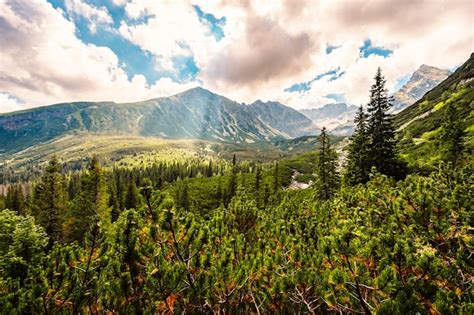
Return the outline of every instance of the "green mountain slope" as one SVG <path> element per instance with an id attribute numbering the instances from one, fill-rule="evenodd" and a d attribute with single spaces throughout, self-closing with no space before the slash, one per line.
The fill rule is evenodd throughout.
<path id="1" fill-rule="evenodd" d="M 445 80 L 426 94 L 418 101 L 395 116 L 394 122 L 399 132 L 399 136 L 401 140 L 401 146 L 403 155 L 412 166 L 430 167 L 434 165 L 443 158 L 443 144 L 440 138 L 441 129 L 446 113 L 446 109 L 450 106 L 456 106 L 460 111 L 460 116 L 463 120 L 463 124 L 467 133 L 466 140 L 466 146 L 472 151 L 474 143 L 474 52 L 467 61 Z"/>
<path id="2" fill-rule="evenodd" d="M 36 145 L 73 134 L 144 136 L 151 136 L 169 139 L 199 139 L 215 141 L 229 141 L 237 143 L 250 143 L 267 142 L 274 139 L 305 135 L 312 122 L 295 110 L 280 104 L 271 106 L 278 109 L 263 115 L 268 105 L 264 103 L 249 106 L 238 103 L 201 88 L 196 88 L 170 97 L 154 99 L 142 102 L 117 104 L 112 102 L 82 102 L 66 104 L 60 104 L 0 115 L 0 154 L 17 152 Z M 286 118 L 291 118 L 288 125 L 280 121 Z"/>

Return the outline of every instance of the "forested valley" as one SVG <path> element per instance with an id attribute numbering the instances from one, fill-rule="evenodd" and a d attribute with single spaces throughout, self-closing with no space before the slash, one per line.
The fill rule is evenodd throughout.
<path id="1" fill-rule="evenodd" d="M 370 101 L 365 110 L 361 107 L 355 118 L 356 130 L 345 152 L 348 158 L 340 160 L 325 129 L 321 131 L 314 151 L 264 164 L 254 160 L 203 158 L 169 160 L 131 166 L 101 165 L 101 157 L 92 155 L 85 169 L 71 171 L 61 161 L 61 156 L 53 156 L 26 194 L 23 183 L 10 183 L 5 196 L 0 197 L 0 270 L 0 309 L 3 314 L 75 314 L 244 313 L 267 314 L 279 313 L 340 314 L 472 314 L 474 310 L 473 272 L 472 203 L 473 182 L 472 158 L 465 144 L 465 133 L 455 106 L 451 106 L 441 130 L 437 148 L 442 157 L 439 163 L 429 168 L 418 169 L 406 164 L 399 152 L 399 144 L 389 111 L 391 104 L 380 69 L 370 92 Z M 307 189 L 287 189 L 295 175 L 297 180 L 313 183 Z"/>

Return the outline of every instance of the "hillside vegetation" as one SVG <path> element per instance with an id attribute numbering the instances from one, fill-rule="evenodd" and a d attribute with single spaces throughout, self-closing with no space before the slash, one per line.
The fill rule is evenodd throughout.
<path id="1" fill-rule="evenodd" d="M 471 155 L 474 148 L 474 53 L 470 58 L 450 76 L 414 104 L 396 115 L 394 122 L 399 131 L 400 144 L 404 158 L 409 162 L 410 166 L 415 167 L 433 167 L 442 159 L 445 152 L 445 148 L 441 139 L 441 135 L 443 131 L 443 123 L 446 119 L 447 113 L 449 107 L 455 107 L 456 111 L 456 118 L 462 125 L 466 133 L 466 144 Z"/>
<path id="2" fill-rule="evenodd" d="M 95 313 L 108 312 L 131 313 L 183 312 L 200 313 L 230 312 L 267 313 L 301 313 L 456 314 L 470 314 L 473 310 L 472 297 L 473 266 L 470 227 L 472 220 L 472 169 L 442 168 L 428 177 L 412 175 L 397 183 L 379 174 L 373 174 L 366 184 L 353 187 L 344 185 L 327 201 L 321 200 L 317 189 L 294 191 L 281 189 L 275 166 L 252 166 L 244 163 L 233 167 L 228 164 L 172 162 L 146 168 L 116 169 L 110 173 L 93 164 L 86 172 L 68 177 L 65 194 L 59 193 L 49 208 L 42 208 L 42 202 L 48 202 L 48 181 L 62 187 L 61 175 L 51 167 L 30 198 L 19 204 L 13 189 L 5 201 L 10 210 L 0 211 L 0 305 L 7 314 L 14 310 L 23 313 Z M 318 155 L 279 164 L 279 170 L 317 168 Z M 164 176 L 169 182 L 158 180 L 156 176 Z M 113 218 L 103 222 L 105 213 Z M 88 211 L 97 208 L 97 217 Z M 229 194 L 235 186 L 234 196 Z"/>

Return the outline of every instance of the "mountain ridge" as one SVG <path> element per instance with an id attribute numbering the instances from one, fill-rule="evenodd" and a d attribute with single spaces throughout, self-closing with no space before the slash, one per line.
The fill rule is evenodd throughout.
<path id="1" fill-rule="evenodd" d="M 312 124 L 308 118 L 291 108 L 277 102 L 256 102 L 249 105 L 241 104 L 205 89 L 198 87 L 167 97 L 155 98 L 140 102 L 126 103 L 104 102 L 84 102 L 62 103 L 9 113 L 0 114 L 0 138 L 5 140 L 0 146 L 0 152 L 18 151 L 40 142 L 49 141 L 67 134 L 81 133 L 122 135 L 155 136 L 173 139 L 202 139 L 206 140 L 244 142 L 251 143 L 282 138 L 290 138 L 304 135 L 312 132 L 311 128 Z M 286 117 L 290 123 L 285 124 L 265 112 L 269 109 L 279 113 L 282 117 Z"/>

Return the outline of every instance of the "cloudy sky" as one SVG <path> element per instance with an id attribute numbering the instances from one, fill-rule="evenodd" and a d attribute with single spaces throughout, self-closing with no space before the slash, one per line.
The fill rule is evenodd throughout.
<path id="1" fill-rule="evenodd" d="M 215 0 L 189 1 L 119 0 L 0 0 L 0 113 L 61 102 L 113 100 L 119 102 L 136 101 L 174 94 L 196 86 L 201 86 L 240 102 L 248 103 L 257 100 L 277 100 L 295 108 L 308 108 L 341 101 L 358 105 L 367 102 L 368 89 L 378 66 L 382 68 L 388 80 L 388 88 L 393 91 L 400 87 L 422 63 L 442 68 L 455 69 L 474 51 L 474 0 L 320 0 Z"/>

